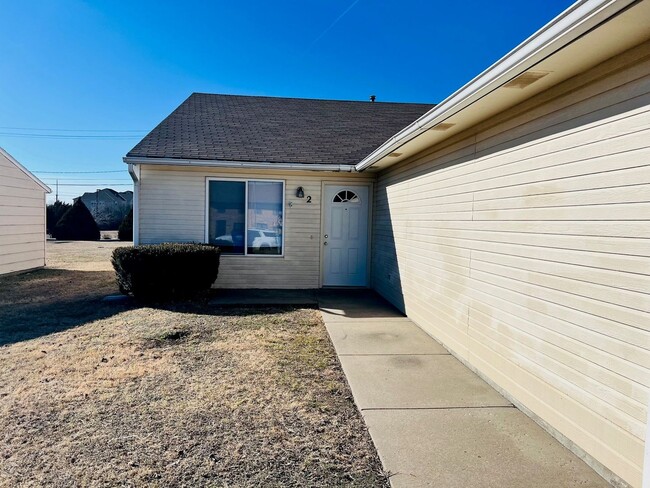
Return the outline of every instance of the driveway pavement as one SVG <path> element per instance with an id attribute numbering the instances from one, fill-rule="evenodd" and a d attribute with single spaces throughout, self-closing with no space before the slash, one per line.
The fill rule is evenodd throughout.
<path id="1" fill-rule="evenodd" d="M 321 291 L 318 295 L 319 307 L 349 383 L 356 403 L 362 413 L 385 469 L 391 473 L 391 483 L 394 488 L 450 487 L 601 487 L 609 485 L 580 459 L 564 447 L 450 354 L 438 343 L 373 292 L 339 291 Z"/>

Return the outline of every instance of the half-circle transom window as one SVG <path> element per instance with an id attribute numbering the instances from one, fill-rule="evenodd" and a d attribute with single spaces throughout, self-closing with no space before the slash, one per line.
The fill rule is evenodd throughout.
<path id="1" fill-rule="evenodd" d="M 333 199 L 333 203 L 349 203 L 347 202 L 355 203 L 360 202 L 359 198 L 356 193 L 350 190 L 342 190 L 335 195 Z"/>

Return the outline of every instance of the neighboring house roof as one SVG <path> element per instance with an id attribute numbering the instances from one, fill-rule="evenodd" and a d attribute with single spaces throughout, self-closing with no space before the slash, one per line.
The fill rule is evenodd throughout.
<path id="1" fill-rule="evenodd" d="M 51 189 L 29 171 L 7 152 L 2 148 L 0 146 L 0 154 L 2 155 L 13 164 L 40 187 L 47 193 L 51 193 Z"/>
<path id="2" fill-rule="evenodd" d="M 128 191 L 119 192 L 119 194 L 127 203 L 132 204 L 133 198 L 133 192 L 130 190 L 126 190 Z"/>
<path id="3" fill-rule="evenodd" d="M 84 201 L 94 201 L 98 199 L 104 202 L 110 202 L 120 204 L 132 203 L 132 191 L 118 192 L 109 188 L 104 189 L 99 189 L 94 192 L 86 192 L 78 198 L 80 198 Z M 74 199 L 76 202 L 77 198 Z"/>
<path id="4" fill-rule="evenodd" d="M 151 158 L 282 163 L 355 164 L 369 154 L 390 136 L 430 110 L 434 105 L 424 104 L 346 101 L 194 93 L 152 131 L 127 154 L 127 158 Z"/>

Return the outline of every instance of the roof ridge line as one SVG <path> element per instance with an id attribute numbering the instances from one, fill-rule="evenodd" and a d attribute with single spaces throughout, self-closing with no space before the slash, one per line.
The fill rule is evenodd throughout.
<path id="1" fill-rule="evenodd" d="M 434 106 L 437 104 L 430 102 L 408 102 L 386 101 L 374 101 L 376 102 L 361 100 L 329 99 L 323 98 L 288 97 L 264 95 L 251 95 L 229 94 L 220 93 L 198 92 L 192 92 L 190 96 L 197 95 L 204 95 L 224 97 L 256 98 L 292 100 L 316 101 L 350 103 L 371 104 L 381 104 L 385 105 L 389 104 L 400 105 L 415 105 Z"/>

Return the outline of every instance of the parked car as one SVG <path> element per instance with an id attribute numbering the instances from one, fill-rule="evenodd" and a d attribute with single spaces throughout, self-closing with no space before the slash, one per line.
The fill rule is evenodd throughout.
<path id="1" fill-rule="evenodd" d="M 281 254 L 281 237 L 277 232 L 266 229 L 248 229 L 247 238 L 248 252 L 256 254 Z M 218 245 L 227 251 L 239 251 L 243 246 L 244 235 L 236 234 L 231 235 L 223 235 L 216 238 L 214 243 Z"/>
<path id="2" fill-rule="evenodd" d="M 276 232 L 265 229 L 248 229 L 247 240 L 249 251 L 250 253 L 251 249 L 254 253 L 265 254 L 280 254 L 281 250 L 281 240 L 279 234 Z"/>

